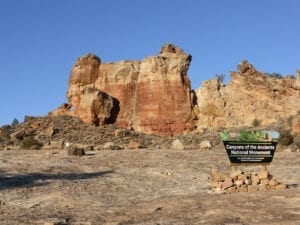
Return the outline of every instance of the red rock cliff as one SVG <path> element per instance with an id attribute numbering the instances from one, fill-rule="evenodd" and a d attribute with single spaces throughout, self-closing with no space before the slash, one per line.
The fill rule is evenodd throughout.
<path id="1" fill-rule="evenodd" d="M 79 58 L 72 69 L 69 81 L 68 99 L 69 105 L 54 111 L 53 114 L 70 114 L 70 107 L 75 110 L 71 113 L 81 118 L 84 122 L 98 125 L 102 125 L 108 123 L 114 123 L 118 126 L 126 128 L 130 128 L 145 133 L 166 136 L 181 134 L 186 130 L 193 128 L 193 114 L 191 96 L 191 86 L 187 73 L 191 60 L 191 56 L 183 52 L 182 49 L 170 44 L 167 44 L 162 47 L 160 54 L 146 58 L 141 61 L 122 61 L 114 63 L 102 63 L 98 57 L 92 54 L 87 55 Z"/>

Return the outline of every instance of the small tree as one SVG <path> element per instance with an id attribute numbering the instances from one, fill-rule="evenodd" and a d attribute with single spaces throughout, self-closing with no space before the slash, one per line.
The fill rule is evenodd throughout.
<path id="1" fill-rule="evenodd" d="M 223 74 L 216 74 L 215 76 L 217 80 L 221 83 L 223 83 L 225 78 L 225 75 Z"/>
<path id="2" fill-rule="evenodd" d="M 19 123 L 19 122 L 15 117 L 11 125 L 12 127 L 16 127 Z"/>

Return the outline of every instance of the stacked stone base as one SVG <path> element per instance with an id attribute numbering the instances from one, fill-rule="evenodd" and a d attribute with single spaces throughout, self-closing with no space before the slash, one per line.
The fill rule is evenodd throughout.
<path id="1" fill-rule="evenodd" d="M 211 174 L 211 178 L 210 189 L 209 193 L 222 194 L 226 193 L 231 194 L 241 192 L 251 192 L 266 191 L 270 191 L 281 190 L 286 189 L 286 185 L 282 182 L 277 180 L 267 171 L 261 171 L 257 173 L 244 172 L 240 170 L 237 170 L 233 172 L 229 173 L 213 170 Z"/>

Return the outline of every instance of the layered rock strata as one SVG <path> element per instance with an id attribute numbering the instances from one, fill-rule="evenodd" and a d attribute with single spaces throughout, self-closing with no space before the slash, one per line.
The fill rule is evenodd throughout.
<path id="1" fill-rule="evenodd" d="M 231 73 L 231 80 L 228 85 L 224 85 L 220 79 L 213 79 L 203 82 L 200 88 L 196 90 L 197 102 L 195 109 L 199 119 L 197 123 L 198 127 L 206 128 L 211 127 L 221 127 L 225 128 L 236 127 L 267 126 L 271 124 L 275 124 L 281 120 L 287 120 L 289 116 L 296 116 L 300 109 L 300 72 L 297 77 L 289 76 L 280 78 L 271 76 L 265 73 L 259 71 L 251 64 L 244 60 L 238 66 L 237 71 Z"/>
<path id="2" fill-rule="evenodd" d="M 49 115 L 67 115 L 76 116 L 86 123 L 98 125 L 113 124 L 119 127 L 130 129 L 148 134 L 154 134 L 162 136 L 172 136 L 181 134 L 185 131 L 193 130 L 197 127 L 201 130 L 205 128 L 232 128 L 236 129 L 256 126 L 267 127 L 279 124 L 281 120 L 285 123 L 291 120 L 290 126 L 294 135 L 299 133 L 300 93 L 300 71 L 296 76 L 278 77 L 258 71 L 253 65 L 244 60 L 237 66 L 237 71 L 231 72 L 231 82 L 226 86 L 221 79 L 213 79 L 205 81 L 197 91 L 192 91 L 190 82 L 187 73 L 191 60 L 191 55 L 185 53 L 179 47 L 169 44 L 165 44 L 158 55 L 148 57 L 140 61 L 121 61 L 113 63 L 107 63 L 101 62 L 100 58 L 92 54 L 88 54 L 83 57 L 79 57 L 71 71 L 69 82 L 69 88 L 67 93 L 68 101 Z"/>
<path id="3" fill-rule="evenodd" d="M 79 58 L 72 69 L 69 81 L 68 99 L 69 103 L 52 112 L 52 115 L 66 114 L 80 117 L 84 122 L 99 125 L 113 123 L 120 127 L 132 129 L 141 132 L 149 134 L 155 134 L 163 136 L 169 136 L 181 134 L 185 131 L 193 128 L 193 116 L 190 81 L 187 75 L 187 71 L 191 61 L 191 56 L 183 52 L 182 49 L 170 44 L 166 44 L 162 48 L 159 55 L 147 57 L 141 61 L 122 61 L 114 63 L 102 63 L 99 57 L 91 54 Z"/>

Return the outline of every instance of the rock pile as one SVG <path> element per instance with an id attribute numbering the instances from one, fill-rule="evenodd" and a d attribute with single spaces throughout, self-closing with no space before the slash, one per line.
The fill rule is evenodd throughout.
<path id="1" fill-rule="evenodd" d="M 211 173 L 211 181 L 210 186 L 211 190 L 210 193 L 220 194 L 224 194 L 226 193 L 231 194 L 241 192 L 253 192 L 264 191 L 281 190 L 286 189 L 286 185 L 282 182 L 278 181 L 267 171 L 263 170 L 257 173 L 244 172 L 240 170 L 232 171 L 234 172 L 229 173 L 213 170 Z"/>

